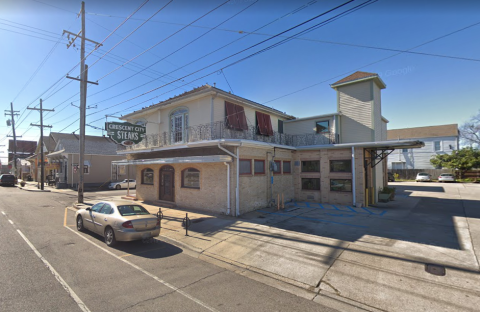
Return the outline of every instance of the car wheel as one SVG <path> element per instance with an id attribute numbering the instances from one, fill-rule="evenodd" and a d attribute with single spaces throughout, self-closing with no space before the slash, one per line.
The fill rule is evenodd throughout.
<path id="1" fill-rule="evenodd" d="M 77 230 L 80 231 L 84 231 L 83 220 L 81 216 L 78 216 L 77 219 L 77 223 L 76 221 L 77 226 Z"/>
<path id="2" fill-rule="evenodd" d="M 121 188 L 121 185 L 116 185 L 115 189 L 116 188 L 118 190 L 122 189 Z"/>
<path id="3" fill-rule="evenodd" d="M 115 235 L 113 230 L 111 227 L 107 227 L 105 230 L 104 235 L 105 242 L 107 246 L 111 247 L 115 245 L 116 243 Z"/>

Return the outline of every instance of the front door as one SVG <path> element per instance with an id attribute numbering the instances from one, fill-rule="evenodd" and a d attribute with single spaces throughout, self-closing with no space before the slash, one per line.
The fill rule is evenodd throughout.
<path id="1" fill-rule="evenodd" d="M 169 166 L 165 166 L 160 169 L 160 200 L 170 201 L 173 202 L 174 200 L 174 171 L 173 167 Z"/>

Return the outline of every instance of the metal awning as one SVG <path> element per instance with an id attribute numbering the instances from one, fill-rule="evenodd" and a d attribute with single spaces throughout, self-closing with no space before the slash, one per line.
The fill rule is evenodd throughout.
<path id="1" fill-rule="evenodd" d="M 299 146 L 295 149 L 300 150 L 307 150 L 330 149 L 338 149 L 355 147 L 371 149 L 393 150 L 397 148 L 420 148 L 425 146 L 424 142 L 417 140 L 393 140 L 391 141 L 382 141 L 366 142 L 352 143 L 330 144 L 321 145 L 303 146 Z"/>
<path id="2" fill-rule="evenodd" d="M 65 155 L 63 154 L 65 151 L 65 149 L 63 149 L 46 155 L 47 158 L 54 160 L 60 160 L 65 158 Z"/>
<path id="3" fill-rule="evenodd" d="M 112 161 L 112 164 L 119 165 L 145 165 L 164 164 L 187 163 L 205 163 L 228 162 L 232 162 L 232 157 L 227 155 L 213 155 L 209 156 L 196 156 L 184 157 L 166 158 L 144 159 L 132 160 L 128 160 Z"/>

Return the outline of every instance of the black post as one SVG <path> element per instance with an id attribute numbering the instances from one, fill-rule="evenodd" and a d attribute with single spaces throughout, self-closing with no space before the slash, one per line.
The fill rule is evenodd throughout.
<path id="1" fill-rule="evenodd" d="M 186 231 L 186 236 L 188 236 L 188 220 L 189 222 L 188 217 L 188 213 L 186 213 L 185 225 Z"/>

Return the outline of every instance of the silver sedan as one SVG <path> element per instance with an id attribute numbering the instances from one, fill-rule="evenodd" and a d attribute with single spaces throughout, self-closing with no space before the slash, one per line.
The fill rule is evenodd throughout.
<path id="1" fill-rule="evenodd" d="M 120 200 L 116 201 L 102 201 L 88 208 L 78 210 L 75 215 L 77 228 L 78 231 L 88 230 L 103 236 L 108 246 L 114 246 L 117 241 L 130 241 L 148 239 L 159 236 L 160 232 L 160 219 L 149 213 L 143 206 L 131 201 Z"/>

